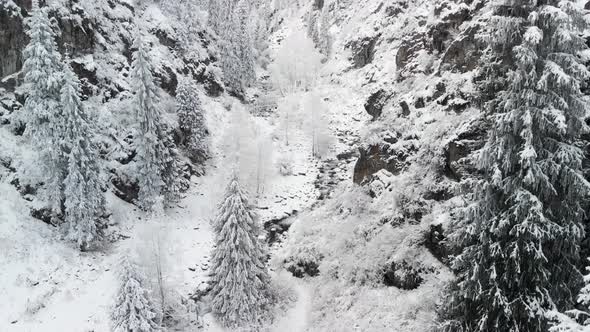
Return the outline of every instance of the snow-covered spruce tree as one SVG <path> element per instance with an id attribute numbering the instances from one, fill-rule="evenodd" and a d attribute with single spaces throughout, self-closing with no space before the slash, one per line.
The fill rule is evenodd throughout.
<path id="1" fill-rule="evenodd" d="M 547 316 L 552 321 L 553 325 L 549 330 L 549 332 L 590 332 L 590 273 L 584 276 L 585 285 L 581 290 L 577 299 L 579 304 L 583 305 L 586 310 L 576 310 L 576 309 L 567 311 L 566 314 L 560 313 L 556 311 L 549 312 Z M 585 268 L 590 272 L 590 267 Z"/>
<path id="2" fill-rule="evenodd" d="M 215 240 L 216 246 L 212 255 L 212 309 L 217 318 L 225 327 L 233 329 L 242 328 L 248 329 L 256 326 L 266 319 L 270 319 L 270 308 L 274 302 L 274 293 L 269 286 L 270 278 L 265 265 L 266 251 L 262 242 L 259 238 L 261 230 L 251 211 L 245 194 L 240 188 L 238 176 L 234 173 L 228 185 L 224 196 L 218 208 L 218 212 L 213 225 L 216 236 Z"/>
<path id="3" fill-rule="evenodd" d="M 159 209 L 162 205 L 162 194 L 166 199 L 176 196 L 170 194 L 176 190 L 177 168 L 178 164 L 171 149 L 176 148 L 171 144 L 166 144 L 165 130 L 161 118 L 155 81 L 151 73 L 152 69 L 146 47 L 139 33 L 134 44 L 136 50 L 133 54 L 133 59 L 131 77 L 136 91 L 135 100 L 136 115 L 139 123 L 139 130 L 136 140 L 138 176 L 140 190 L 138 200 L 139 205 L 142 209 L 150 211 L 155 209 Z"/>
<path id="4" fill-rule="evenodd" d="M 472 204 L 467 207 L 451 239 L 461 252 L 453 261 L 453 267 L 458 274 L 457 282 L 453 284 L 444 309 L 446 315 L 443 329 L 447 331 L 518 331 L 539 332 L 548 330 L 546 312 L 553 309 L 564 310 L 573 306 L 572 292 L 582 276 L 577 269 L 579 242 L 584 230 L 580 224 L 585 214 L 582 205 L 589 191 L 589 185 L 581 174 L 583 152 L 575 144 L 584 126 L 581 119 L 587 106 L 581 95 L 580 86 L 589 74 L 576 55 L 586 47 L 580 33 L 584 27 L 583 15 L 573 1 L 529 1 L 521 0 L 502 3 L 511 12 L 519 12 L 518 18 L 494 17 L 491 27 L 498 43 L 504 42 L 500 37 L 509 38 L 507 44 L 519 40 L 512 52 L 513 65 L 507 75 L 507 86 L 489 106 L 493 129 L 480 155 L 480 165 L 484 178 L 472 195 Z"/>
<path id="5" fill-rule="evenodd" d="M 182 138 L 180 144 L 184 146 L 192 162 L 201 163 L 206 159 L 209 153 L 207 141 L 208 132 L 203 114 L 203 109 L 197 91 L 196 86 L 187 79 L 183 79 L 179 84 L 176 91 L 176 100 L 177 106 L 178 122 Z"/>
<path id="6" fill-rule="evenodd" d="M 119 277 L 120 286 L 112 314 L 113 332 L 151 332 L 160 331 L 159 323 L 154 305 L 150 294 L 145 285 L 146 279 L 138 268 L 128 257 L 124 257 L 121 262 Z"/>
<path id="7" fill-rule="evenodd" d="M 62 64 L 55 40 L 56 36 L 49 18 L 47 8 L 40 8 L 37 1 L 33 1 L 33 9 L 30 17 L 26 19 L 27 31 L 30 41 L 23 52 L 24 60 L 23 68 L 25 89 L 28 95 L 24 106 L 23 121 L 26 125 L 26 134 L 41 153 L 41 162 L 47 177 L 46 196 L 54 214 L 61 214 L 63 201 L 63 190 L 62 185 L 65 175 L 66 161 L 59 134 L 63 131 L 60 127 L 62 123 L 62 111 L 60 105 L 60 91 L 62 84 Z"/>
<path id="8" fill-rule="evenodd" d="M 105 201 L 100 180 L 100 169 L 98 163 L 98 154 L 91 142 L 92 133 L 80 97 L 80 82 L 70 66 L 67 57 L 64 69 L 63 85 L 61 91 L 61 106 L 63 110 L 63 143 L 67 151 L 67 175 L 64 182 L 65 206 L 65 220 L 68 225 L 68 237 L 76 242 L 83 251 L 89 248 L 94 242 L 100 238 L 100 231 L 97 227 L 97 221 L 104 211 Z"/>

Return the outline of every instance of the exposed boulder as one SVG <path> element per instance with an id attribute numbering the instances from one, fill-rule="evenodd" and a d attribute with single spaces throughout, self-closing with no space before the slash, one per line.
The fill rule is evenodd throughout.
<path id="1" fill-rule="evenodd" d="M 384 107 L 393 94 L 388 92 L 383 89 L 379 89 L 379 90 L 371 94 L 364 105 L 364 107 L 368 114 L 372 116 L 374 120 L 378 118 L 382 113 Z"/>
<path id="2" fill-rule="evenodd" d="M 434 94 L 433 92 L 433 94 L 432 97 L 428 98 L 429 101 L 438 99 L 439 98 L 445 94 L 446 92 L 447 91 L 445 82 L 441 81 L 436 83 Z"/>
<path id="3" fill-rule="evenodd" d="M 375 48 L 381 36 L 381 34 L 374 35 L 376 36 L 365 37 L 358 40 L 351 41 L 347 43 L 345 47 L 351 50 L 352 54 L 351 60 L 355 68 L 361 68 L 368 64 L 372 62 L 375 54 Z"/>
<path id="4" fill-rule="evenodd" d="M 425 107 L 425 101 L 423 97 L 417 97 L 414 102 L 414 106 L 416 109 L 420 109 Z"/>
<path id="5" fill-rule="evenodd" d="M 410 109 L 408 103 L 405 101 L 401 101 L 400 104 L 400 106 L 402 110 L 402 116 L 406 117 L 410 115 Z"/>

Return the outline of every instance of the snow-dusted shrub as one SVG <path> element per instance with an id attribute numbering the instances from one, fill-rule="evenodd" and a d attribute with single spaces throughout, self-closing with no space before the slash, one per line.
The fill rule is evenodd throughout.
<path id="1" fill-rule="evenodd" d="M 286 155 L 285 156 L 281 156 L 277 161 L 276 165 L 279 173 L 283 176 L 288 176 L 293 174 L 293 159 Z"/>
<path id="2" fill-rule="evenodd" d="M 319 268 L 321 261 L 323 257 L 321 253 L 315 248 L 304 247 L 294 255 L 288 257 L 284 259 L 283 263 L 283 267 L 288 271 L 294 276 L 300 278 L 305 276 L 309 276 L 313 277 L 318 275 L 320 273 Z"/>

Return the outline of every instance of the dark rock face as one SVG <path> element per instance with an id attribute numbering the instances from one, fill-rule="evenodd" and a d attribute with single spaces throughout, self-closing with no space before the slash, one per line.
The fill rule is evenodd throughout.
<path id="1" fill-rule="evenodd" d="M 159 82 L 162 89 L 172 96 L 176 96 L 176 89 L 178 85 L 178 80 L 176 72 L 171 68 L 167 66 L 162 67 L 162 72 L 156 73 L 155 75 Z"/>
<path id="2" fill-rule="evenodd" d="M 400 2 L 402 3 L 398 3 L 388 6 L 385 10 L 385 15 L 388 17 L 395 17 L 402 13 L 407 7 L 408 6 L 407 2 Z"/>
<path id="3" fill-rule="evenodd" d="M 403 262 L 397 263 L 393 262 L 384 269 L 383 276 L 383 283 L 387 286 L 391 286 L 406 290 L 412 290 L 418 288 L 424 280 L 420 273 L 423 272 L 422 269 L 415 269 L 409 264 L 405 261 L 401 261 Z"/>
<path id="4" fill-rule="evenodd" d="M 218 97 L 223 93 L 224 89 L 220 79 L 214 75 L 212 71 L 210 71 L 208 67 L 208 63 L 200 63 L 192 59 L 184 59 L 184 67 L 180 70 L 183 74 L 192 76 L 192 78 L 203 85 L 207 94 L 214 97 Z"/>
<path id="5" fill-rule="evenodd" d="M 425 33 L 416 33 L 403 39 L 396 55 L 396 62 L 397 70 L 403 73 L 412 71 L 416 69 L 416 65 L 409 65 L 417 56 L 420 51 L 425 50 L 431 52 L 430 47 Z"/>
<path id="6" fill-rule="evenodd" d="M 468 158 L 471 154 L 473 152 L 481 148 L 485 144 L 486 132 L 486 123 L 481 119 L 477 119 L 465 127 L 463 131 L 459 133 L 455 139 L 448 143 L 445 149 L 445 154 L 446 164 L 445 175 L 452 179 L 459 180 L 468 175 L 477 172 L 473 161 Z"/>
<path id="7" fill-rule="evenodd" d="M 322 10 L 324 6 L 324 0 L 314 0 L 313 7 L 314 10 Z"/>
<path id="8" fill-rule="evenodd" d="M 444 68 L 454 72 L 464 73 L 476 69 L 479 63 L 480 58 L 482 54 L 482 46 L 476 40 L 476 35 L 480 28 L 474 25 L 465 31 L 449 45 L 441 60 L 441 68 Z"/>
<path id="9" fill-rule="evenodd" d="M 61 33 L 58 37 L 57 43 L 61 54 L 69 53 L 71 56 L 75 56 L 89 54 L 94 51 L 96 37 L 95 32 L 96 30 L 85 12 L 80 9 L 73 9 L 71 17 L 61 17 L 57 19 Z M 57 13 L 50 13 L 50 15 L 57 17 Z"/>
<path id="10" fill-rule="evenodd" d="M 430 225 L 428 232 L 426 232 L 424 241 L 424 245 L 430 252 L 430 253 L 440 261 L 447 264 L 449 254 L 448 250 L 444 244 L 446 239 L 443 228 L 441 224 L 436 225 Z"/>
<path id="11" fill-rule="evenodd" d="M 23 61 L 22 56 L 22 50 L 28 39 L 24 32 L 24 28 L 22 15 L 27 13 L 17 7 L 9 6 L 10 2 L 2 1 L 0 3 L 0 80 L 3 78 L 20 70 Z"/>
<path id="12" fill-rule="evenodd" d="M 403 39 L 396 56 L 396 64 L 402 80 L 412 74 L 419 73 L 431 74 L 434 70 L 429 67 L 422 67 L 415 59 L 420 52 L 443 54 L 437 73 L 443 70 L 447 70 L 464 73 L 473 69 L 477 66 L 481 53 L 481 46 L 475 37 L 481 27 L 477 25 L 471 26 L 462 31 L 462 23 L 472 19 L 473 13 L 468 7 L 458 6 L 447 1 L 442 1 L 435 7 L 434 14 L 441 17 L 437 23 L 425 27 L 424 31 L 417 31 Z M 472 10 L 480 10 L 481 6 L 477 6 Z"/>
<path id="13" fill-rule="evenodd" d="M 381 36 L 379 33 L 378 35 L 370 37 L 365 37 L 359 40 L 355 40 L 347 43 L 346 48 L 352 50 L 352 56 L 351 60 L 355 68 L 361 68 L 368 64 L 372 62 L 375 54 L 375 47 Z"/>
<path id="14" fill-rule="evenodd" d="M 81 81 L 81 85 L 83 98 L 86 97 L 91 96 L 96 94 L 96 87 L 99 83 L 97 77 L 96 68 L 88 69 L 83 63 L 76 61 L 70 61 L 73 70 Z"/>
<path id="15" fill-rule="evenodd" d="M 392 94 L 388 93 L 384 89 L 380 89 L 369 96 L 369 97 L 364 105 L 365 109 L 369 115 L 373 116 L 373 120 L 377 119 L 382 113 L 384 107 L 387 102 Z"/>
<path id="16" fill-rule="evenodd" d="M 0 78 L 3 78 L 21 70 L 23 62 L 22 51 L 28 42 L 28 37 L 25 32 L 24 19 L 28 15 L 28 11 L 31 7 L 31 0 L 15 2 L 18 7 L 10 6 L 8 1 L 4 1 L 0 2 Z M 63 55 L 66 51 L 73 56 L 93 53 L 96 39 L 95 32 L 96 30 L 91 21 L 83 10 L 78 7 L 73 7 L 71 15 L 67 17 L 59 17 L 57 13 L 50 12 L 50 16 L 55 18 L 61 33 L 57 40 L 59 50 Z"/>
<path id="17" fill-rule="evenodd" d="M 110 181 L 113 187 L 113 192 L 116 196 L 125 201 L 129 203 L 134 204 L 138 198 L 139 190 L 139 184 L 135 181 L 133 181 L 125 176 L 126 175 L 115 173 L 113 170 Z"/>
<path id="18" fill-rule="evenodd" d="M 401 101 L 400 104 L 400 106 L 402 110 L 402 116 L 406 117 L 410 115 L 410 109 L 408 103 L 405 101 Z"/>
<path id="19" fill-rule="evenodd" d="M 359 148 L 360 156 L 354 168 L 353 182 L 360 185 L 365 179 L 382 169 L 385 169 L 394 175 L 399 174 L 405 166 L 405 161 L 409 155 L 404 151 L 397 151 L 394 149 L 390 149 L 391 145 L 386 143 L 376 145 L 371 145 L 366 148 Z"/>
<path id="20" fill-rule="evenodd" d="M 39 209 L 31 209 L 31 215 L 32 217 L 50 225 L 54 226 L 58 224 L 54 219 L 52 211 L 48 208 L 43 208 Z"/>
<path id="21" fill-rule="evenodd" d="M 420 109 L 425 107 L 425 102 L 423 97 L 419 97 L 415 99 L 414 106 L 416 109 Z"/>

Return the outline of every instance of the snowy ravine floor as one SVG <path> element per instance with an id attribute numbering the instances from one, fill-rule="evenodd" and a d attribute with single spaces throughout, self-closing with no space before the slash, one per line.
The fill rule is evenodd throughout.
<path id="1" fill-rule="evenodd" d="M 225 186 L 225 181 L 231 169 L 228 155 L 224 155 L 224 139 L 227 135 L 229 114 L 217 101 L 207 100 L 206 106 L 210 111 L 208 122 L 216 123 L 212 145 L 217 154 L 210 160 L 206 176 L 196 178 L 186 196 L 177 206 L 156 217 L 147 216 L 134 206 L 122 201 L 110 193 L 107 198 L 112 215 L 111 220 L 126 238 L 109 245 L 100 252 L 80 253 L 72 244 L 61 240 L 57 230 L 29 216 L 29 204 L 4 178 L 0 186 L 0 264 L 0 331 L 58 331 L 63 332 L 110 331 L 110 313 L 119 284 L 115 274 L 121 255 L 134 251 L 150 265 L 154 252 L 154 244 L 159 242 L 162 249 L 165 282 L 168 289 L 172 289 L 185 296 L 206 280 L 209 266 L 208 260 L 214 239 L 209 225 Z M 317 196 L 313 184 L 317 172 L 315 161 L 306 157 L 309 150 L 294 137 L 294 143 L 282 153 L 294 155 L 299 162 L 295 167 L 294 175 L 282 176 L 271 171 L 268 177 L 265 194 L 253 201 L 263 221 L 282 217 L 294 210 L 301 211 L 311 206 Z M 273 331 L 304 331 L 311 304 L 304 281 L 296 280 L 287 273 L 278 271 L 281 283 L 298 295 L 297 302 L 275 322 Z M 0 134 L 5 144 L 18 146 L 19 141 L 2 128 Z M 207 314 L 203 331 L 224 331 L 216 326 L 211 316 Z M 266 131 L 272 131 L 274 126 L 263 119 L 257 119 Z"/>
<path id="2" fill-rule="evenodd" d="M 225 109 L 228 104 L 236 105 L 232 98 L 224 96 L 216 100 L 204 99 L 210 129 L 213 135 L 211 145 L 215 154 L 209 163 L 205 177 L 193 178 L 193 183 L 185 198 L 175 207 L 156 217 L 147 216 L 132 205 L 128 204 L 109 194 L 108 198 L 112 221 L 126 238 L 110 245 L 101 252 L 81 253 L 72 245 L 61 239 L 55 229 L 29 216 L 29 203 L 4 179 L 0 184 L 0 302 L 0 332 L 56 331 L 65 332 L 110 331 L 110 313 L 119 284 L 115 274 L 121 255 L 134 251 L 149 264 L 152 259 L 154 243 L 161 243 L 166 287 L 186 296 L 207 280 L 209 261 L 213 240 L 210 224 L 232 166 L 227 147 L 227 138 L 232 136 L 231 112 Z M 294 211 L 302 213 L 312 208 L 319 194 L 313 183 L 319 175 L 318 167 L 328 165 L 311 157 L 309 139 L 304 132 L 293 131 L 288 147 L 279 140 L 272 139 L 274 153 L 264 161 L 273 166 L 268 170 L 264 194 L 251 199 L 262 222 L 283 218 Z M 353 88 L 331 82 L 328 72 L 315 89 L 328 104 L 330 129 L 335 140 L 327 159 L 335 159 L 336 154 L 349 151 L 368 115 L 363 112 L 360 95 Z M 273 277 L 297 295 L 297 300 L 287 312 L 281 314 L 270 331 L 302 332 L 308 330 L 313 304 L 311 290 L 308 281 L 294 278 L 287 271 L 273 271 Z M 281 129 L 275 118 L 252 118 L 258 130 L 269 137 L 277 136 Z M 16 147 L 23 146 L 5 128 L 0 128 L 0 147 L 10 147 L 12 155 L 27 154 Z M 342 162 L 337 167 L 335 181 L 350 181 L 353 164 Z M 277 160 L 288 155 L 293 167 L 293 175 L 281 176 L 276 169 Z M 303 22 L 294 16 L 284 27 L 283 34 L 296 29 L 304 31 Z M 205 315 L 203 332 L 221 331 L 210 315 Z"/>
<path id="3" fill-rule="evenodd" d="M 213 238 L 209 222 L 215 212 L 216 203 L 222 193 L 223 175 L 213 167 L 208 175 L 198 178 L 185 199 L 175 208 L 167 211 L 164 215 L 147 220 L 136 208 L 121 201 L 113 196 L 109 197 L 113 214 L 113 221 L 123 225 L 122 234 L 130 237 L 114 244 L 103 252 L 81 253 L 58 238 L 58 234 L 48 226 L 28 216 L 25 202 L 12 186 L 4 183 L 0 185 L 0 240 L 1 249 L 0 264 L 3 268 L 0 279 L 0 331 L 110 331 L 109 314 L 118 286 L 115 274 L 120 256 L 128 250 L 150 248 L 156 229 L 166 258 L 164 271 L 167 287 L 186 295 L 207 279 L 209 257 Z M 305 290 L 293 282 L 300 299 L 294 306 L 277 324 L 277 331 L 284 331 L 287 325 L 289 331 L 303 331 L 305 327 L 304 315 L 308 308 Z M 205 331 L 220 331 L 211 321 L 210 317 L 206 317 Z M 293 277 L 281 275 L 281 280 L 288 280 Z"/>

